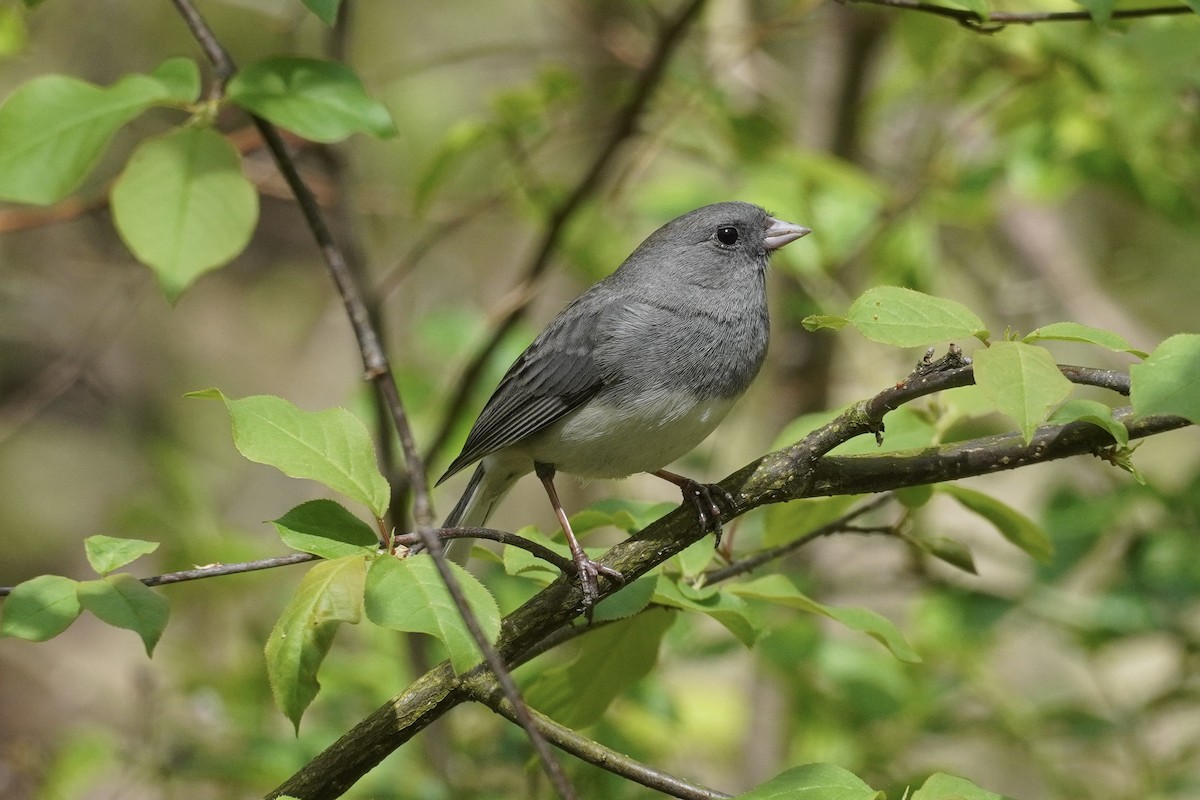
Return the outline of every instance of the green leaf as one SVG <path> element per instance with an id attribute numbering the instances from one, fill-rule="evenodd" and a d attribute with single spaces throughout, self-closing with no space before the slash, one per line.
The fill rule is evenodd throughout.
<path id="1" fill-rule="evenodd" d="M 928 778 L 922 786 L 911 795 L 911 800 L 1006 800 L 1004 796 L 982 789 L 967 779 L 936 772 Z"/>
<path id="2" fill-rule="evenodd" d="M 66 76 L 48 75 L 32 80 L 17 88 L 0 107 L 0 199 L 29 203 L 47 204 L 60 200 L 76 188 L 96 163 L 118 129 L 153 105 L 172 100 L 174 86 L 159 79 L 144 75 L 127 75 L 111 87 L 104 88 Z"/>
<path id="3" fill-rule="evenodd" d="M 1002 413 L 1015 420 L 1027 444 L 1031 441 L 1037 426 L 1045 420 L 1050 410 L 1066 399 L 1072 389 L 1072 384 L 1061 372 L 1048 351 L 1043 348 L 1019 342 L 1003 341 L 974 353 L 975 381 L 981 392 Z"/>
<path id="4" fill-rule="evenodd" d="M 990 15 L 990 4 L 985 0 L 946 0 L 950 5 L 965 9 L 974 13 L 983 21 L 987 21 Z"/>
<path id="5" fill-rule="evenodd" d="M 1007 540 L 1039 561 L 1044 563 L 1049 561 L 1053 553 L 1053 547 L 1045 531 L 1031 519 L 1010 506 L 994 498 L 963 486 L 952 484 L 938 485 L 937 490 L 951 496 L 966 508 L 981 516 L 993 524 Z"/>
<path id="6" fill-rule="evenodd" d="M 148 656 L 152 655 L 154 649 L 167 623 L 169 615 L 169 603 L 164 597 L 128 573 L 115 573 L 98 580 L 78 583 L 76 590 L 77 596 L 81 605 L 101 620 L 111 625 L 136 632 L 142 638 Z"/>
<path id="7" fill-rule="evenodd" d="M 161 85 L 171 101 L 181 104 L 195 103 L 199 98 L 201 90 L 200 72 L 195 61 L 185 57 L 177 57 L 166 60 L 149 75 Z"/>
<path id="8" fill-rule="evenodd" d="M 49 640 L 64 630 L 80 615 L 81 608 L 77 595 L 78 582 L 59 575 L 42 575 L 17 584 L 0 608 L 0 636 L 9 636 L 37 642 Z"/>
<path id="9" fill-rule="evenodd" d="M 85 539 L 85 553 L 90 565 L 97 573 L 104 575 L 126 565 L 141 556 L 154 552 L 159 546 L 158 542 L 137 539 L 119 538 L 102 535 L 95 535 Z"/>
<path id="10" fill-rule="evenodd" d="M 826 328 L 833 330 L 839 330 L 851 321 L 847 318 L 842 316 L 832 315 L 809 315 L 800 322 L 806 330 L 811 332 Z"/>
<path id="11" fill-rule="evenodd" d="M 786 606 L 825 616 L 836 621 L 853 630 L 866 634 L 882 644 L 900 661 L 918 663 L 921 659 L 894 624 L 870 609 L 826 606 L 806 596 L 785 576 L 776 574 L 729 586 L 728 591 L 739 596 Z"/>
<path id="12" fill-rule="evenodd" d="M 354 555 L 371 556 L 379 550 L 379 539 L 374 530 L 335 501 L 324 499 L 319 499 L 304 503 L 291 509 L 284 516 L 273 522 L 283 542 L 294 549 L 331 559 Z"/>
<path id="13" fill-rule="evenodd" d="M 134 255 L 153 269 L 167 296 L 174 299 L 200 275 L 225 263 L 240 253 L 249 242 L 258 218 L 258 194 L 253 184 L 242 174 L 240 157 L 235 148 L 214 129 L 190 126 L 144 142 L 134 152 L 110 193 L 114 222 L 122 238 Z"/>
<path id="14" fill-rule="evenodd" d="M 969 309 L 957 302 L 898 287 L 878 287 L 869 290 L 853 302 L 848 313 L 848 320 L 867 338 L 876 342 L 904 347 L 927 346 L 941 342 L 972 337 L 986 340 L 988 334 L 981 319 Z"/>
<path id="15" fill-rule="evenodd" d="M 861 497 L 857 495 L 839 495 L 826 498 L 811 498 L 795 500 L 782 504 L 773 504 L 766 509 L 763 542 L 764 547 L 772 547 L 788 543 L 844 516 Z"/>
<path id="16" fill-rule="evenodd" d="M 301 0 L 306 7 L 323 22 L 327 25 L 332 26 L 336 23 L 338 10 L 341 0 Z"/>
<path id="17" fill-rule="evenodd" d="M 601 600 L 594 609 L 593 618 L 595 622 L 622 619 L 637 614 L 648 606 L 654 594 L 657 583 L 657 576 L 651 575 L 641 577 L 630 584 L 623 586 L 613 594 Z"/>
<path id="18" fill-rule="evenodd" d="M 1107 26 L 1111 19 L 1112 13 L 1116 5 L 1116 0 L 1076 0 L 1076 2 L 1087 10 L 1095 23 L 1102 27 Z"/>
<path id="19" fill-rule="evenodd" d="M 28 40 L 28 29 L 25 23 L 25 15 L 16 5 L 0 5 L 0 58 L 10 58 L 19 54 L 25 50 Z"/>
<path id="20" fill-rule="evenodd" d="M 923 536 L 921 537 L 910 537 L 906 539 L 924 552 L 959 569 L 974 575 L 978 575 L 971 550 L 965 545 L 954 539 L 937 536 Z"/>
<path id="21" fill-rule="evenodd" d="M 899 488 L 901 489 L 894 490 L 894 495 L 899 502 L 906 508 L 912 510 L 922 507 L 927 504 L 932 497 L 933 491 L 932 486 L 926 484 L 916 486 Z"/>
<path id="22" fill-rule="evenodd" d="M 1143 358 L 1147 357 L 1144 352 L 1136 349 L 1123 337 L 1113 332 L 1071 322 L 1060 322 L 1039 327 L 1024 337 L 1023 342 L 1030 343 L 1046 340 L 1070 341 L 1094 344 L 1115 352 L 1128 353 Z"/>
<path id="23" fill-rule="evenodd" d="M 478 663 L 483 657 L 444 585 L 431 557 L 417 556 L 401 560 L 390 557 L 379 557 L 372 564 L 368 572 L 365 604 L 367 617 L 376 624 L 394 630 L 429 634 L 444 642 L 454 669 L 459 675 Z M 477 579 L 457 564 L 450 562 L 449 566 L 458 580 L 468 604 L 488 640 L 493 642 L 500 631 L 500 615 L 495 599 Z"/>
<path id="24" fill-rule="evenodd" d="M 529 685 L 525 693 L 530 705 L 551 717 L 557 722 L 573 729 L 580 729 L 598 721 L 612 702 L 628 688 L 651 672 L 656 663 L 661 639 L 676 617 L 676 613 L 661 609 L 652 609 L 635 616 L 598 628 L 582 638 L 579 652 L 571 662 L 542 671 Z"/>
<path id="25" fill-rule="evenodd" d="M 290 477 L 311 479 L 366 505 L 378 519 L 383 517 L 390 501 L 390 490 L 378 467 L 370 435 L 362 422 L 348 411 L 338 408 L 315 412 L 302 411 L 284 399 L 269 395 L 253 396 L 235 400 L 226 397 L 219 390 L 210 389 L 191 393 L 187 396 L 219 399 L 224 402 L 230 414 L 234 444 L 243 456 L 252 461 L 273 466 Z"/>
<path id="26" fill-rule="evenodd" d="M 681 609 L 701 612 L 711 617 L 725 627 L 747 647 L 752 647 L 762 633 L 761 624 L 754 612 L 741 598 L 729 592 L 710 587 L 698 591 L 688 586 L 681 586 L 676 580 L 664 575 L 658 575 L 653 602 Z"/>
<path id="27" fill-rule="evenodd" d="M 367 560 L 361 556 L 349 556 L 316 564 L 307 572 L 273 628 L 265 648 L 269 682 L 276 705 L 293 723 L 297 731 L 302 715 L 319 691 L 318 671 L 342 622 L 355 624 L 361 620 Z"/>
<path id="28" fill-rule="evenodd" d="M 1105 430 L 1114 438 L 1115 442 L 1123 446 L 1128 446 L 1128 431 L 1125 426 L 1114 420 L 1111 407 L 1097 401 L 1078 399 L 1067 401 L 1052 413 L 1047 421 L 1057 424 L 1065 424 L 1076 421 L 1087 422 Z"/>
<path id="29" fill-rule="evenodd" d="M 791 768 L 746 793 L 738 795 L 736 800 L 883 800 L 885 793 L 874 790 L 855 775 L 837 766 L 826 764 L 809 764 L 803 766 Z"/>
<path id="30" fill-rule="evenodd" d="M 251 64 L 242 69 L 228 84 L 225 95 L 231 102 L 303 137 L 318 142 L 336 142 L 358 132 L 368 133 L 379 138 L 389 138 L 397 133 L 387 108 L 368 95 L 358 76 L 348 67 L 337 63 L 307 58 L 275 57 Z"/>
<path id="31" fill-rule="evenodd" d="M 1149 356 L 1145 362 L 1131 368 L 1131 399 L 1133 407 L 1139 416 L 1160 415 L 1178 415 L 1200 425 L 1200 334 L 1178 334 L 1163 341 Z"/>

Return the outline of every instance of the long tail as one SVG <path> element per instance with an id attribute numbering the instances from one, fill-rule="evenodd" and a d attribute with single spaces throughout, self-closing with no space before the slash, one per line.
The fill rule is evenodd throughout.
<path id="1" fill-rule="evenodd" d="M 442 527 L 483 527 L 496 506 L 520 476 L 519 472 L 515 474 L 499 468 L 491 458 L 485 458 L 476 468 L 460 498 L 444 522 Z M 465 561 L 466 547 L 455 547 L 460 542 L 466 540 L 454 540 L 446 550 L 457 559 L 461 556 Z"/>

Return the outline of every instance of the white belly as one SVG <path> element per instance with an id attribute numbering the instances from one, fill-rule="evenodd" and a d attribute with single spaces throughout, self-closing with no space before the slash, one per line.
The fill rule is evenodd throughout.
<path id="1" fill-rule="evenodd" d="M 585 478 L 621 478 L 640 472 L 653 472 L 671 463 L 696 447 L 715 429 L 733 404 L 732 398 L 715 398 L 699 401 L 691 393 L 677 392 L 642 399 L 636 409 L 588 404 L 516 447 L 529 455 L 534 461 L 553 464 L 557 470 Z"/>

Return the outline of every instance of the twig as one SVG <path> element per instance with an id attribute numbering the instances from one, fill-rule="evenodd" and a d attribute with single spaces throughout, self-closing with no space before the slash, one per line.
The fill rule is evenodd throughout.
<path id="1" fill-rule="evenodd" d="M 604 746 L 534 710 L 535 723 L 546 738 L 557 747 L 588 763 L 662 793 L 686 800 L 723 800 L 731 795 L 687 782 L 678 777 L 656 769 Z M 466 691 L 471 698 L 483 704 L 510 721 L 515 721 L 511 706 L 490 681 L 486 679 L 467 684 Z"/>
<path id="2" fill-rule="evenodd" d="M 621 145 L 636 132 L 638 122 L 660 82 L 678 44 L 705 4 L 705 0 L 688 0 L 676 17 L 661 28 L 649 62 L 640 74 L 629 100 L 617 116 L 609 135 L 572 191 L 551 212 L 541 239 L 524 273 L 521 284 L 530 284 L 545 271 L 568 223 L 590 195 L 595 192 Z M 446 443 L 492 356 L 504 338 L 527 313 L 532 296 L 506 313 L 493 330 L 489 339 L 466 367 L 458 380 L 456 392 L 448 402 L 442 425 L 432 439 L 426 452 L 427 459 L 432 460 Z"/>
<path id="3" fill-rule="evenodd" d="M 527 716 L 528 712 L 510 675 L 470 609 L 433 530 L 433 516 L 423 462 L 415 443 L 391 369 L 357 284 L 350 272 L 344 255 L 328 229 L 315 198 L 301 177 L 279 132 L 265 119 L 251 116 L 276 164 L 292 191 L 308 226 L 324 257 L 330 275 L 341 297 L 357 340 L 368 379 L 372 381 L 384 400 L 405 454 L 413 496 L 413 513 L 417 530 L 434 560 L 437 570 L 469 631 L 506 694 L 510 699 L 546 772 L 560 797 L 570 800 L 576 795 L 549 747 Z M 195 38 L 211 61 L 221 82 L 227 82 L 236 72 L 236 65 L 190 0 L 173 0 Z"/>
<path id="4" fill-rule="evenodd" d="M 1042 12 L 992 12 L 985 17 L 973 11 L 961 8 L 953 8 L 917 0 L 837 0 L 843 3 L 856 3 L 888 7 L 931 14 L 951 19 L 972 30 L 983 33 L 996 33 L 1009 24 L 1022 24 L 1029 25 L 1044 22 L 1060 22 L 1089 21 L 1095 19 L 1090 11 Z M 1112 10 L 1110 19 L 1127 19 L 1196 13 L 1189 7 L 1182 5 Z"/>
<path id="5" fill-rule="evenodd" d="M 491 528 L 473 527 L 443 528 L 434 531 L 439 539 L 444 541 L 463 538 L 474 539 L 485 539 L 526 550 L 538 558 L 551 564 L 565 574 L 575 574 L 577 569 L 573 560 L 563 556 L 540 544 L 510 532 Z M 399 545 L 412 546 L 418 543 L 425 544 L 416 534 L 409 533 L 396 536 L 394 541 Z"/>

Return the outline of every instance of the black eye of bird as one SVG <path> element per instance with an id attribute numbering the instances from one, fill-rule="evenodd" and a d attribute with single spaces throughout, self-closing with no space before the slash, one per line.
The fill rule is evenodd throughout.
<path id="1" fill-rule="evenodd" d="M 738 228 L 731 226 L 722 226 L 717 229 L 716 236 L 720 243 L 727 246 L 732 246 L 738 241 L 739 235 Z"/>

